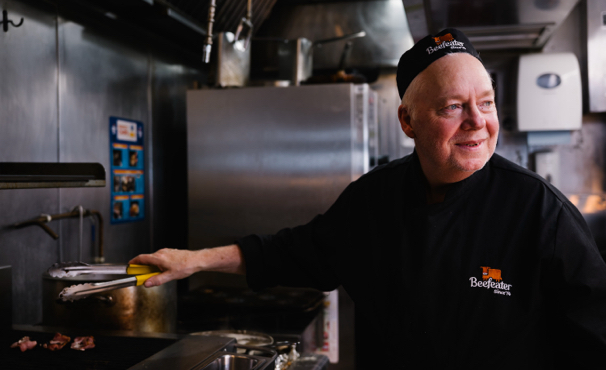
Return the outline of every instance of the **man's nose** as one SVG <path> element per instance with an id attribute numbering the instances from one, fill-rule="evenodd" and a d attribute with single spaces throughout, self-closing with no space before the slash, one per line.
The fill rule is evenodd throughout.
<path id="1" fill-rule="evenodd" d="M 461 127 L 465 130 L 478 130 L 484 128 L 486 124 L 486 121 L 483 115 L 478 106 L 474 104 L 471 104 L 467 106 L 466 112 L 465 119 Z"/>

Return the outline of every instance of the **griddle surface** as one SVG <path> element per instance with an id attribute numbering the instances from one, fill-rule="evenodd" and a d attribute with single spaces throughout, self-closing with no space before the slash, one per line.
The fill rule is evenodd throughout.
<path id="1" fill-rule="evenodd" d="M 69 347 L 76 336 L 90 335 L 83 331 L 70 330 L 62 333 L 72 339 L 63 349 L 56 351 L 51 351 L 39 346 L 30 351 L 22 352 L 17 348 L 10 348 L 11 344 L 28 335 L 31 340 L 36 340 L 38 344 L 47 343 L 53 338 L 54 333 L 31 332 L 15 330 L 2 333 L 0 343 L 0 368 L 8 370 L 16 369 L 23 370 L 31 369 L 92 370 L 110 370 L 126 369 L 140 362 L 174 343 L 177 339 L 98 336 L 94 335 L 96 348 L 84 351 L 73 350 Z"/>

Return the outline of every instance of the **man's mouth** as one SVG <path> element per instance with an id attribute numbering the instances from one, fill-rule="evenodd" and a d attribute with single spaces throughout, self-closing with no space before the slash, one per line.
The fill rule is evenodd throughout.
<path id="1" fill-rule="evenodd" d="M 478 147 L 484 141 L 467 141 L 469 142 L 464 142 L 458 143 L 455 145 L 459 146 L 471 148 Z"/>

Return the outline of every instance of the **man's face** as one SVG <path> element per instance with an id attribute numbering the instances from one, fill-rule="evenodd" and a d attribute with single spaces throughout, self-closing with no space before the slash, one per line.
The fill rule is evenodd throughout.
<path id="1" fill-rule="evenodd" d="M 471 55 L 460 53 L 442 57 L 433 63 L 416 77 L 421 79 L 417 93 L 412 97 L 414 109 L 411 116 L 407 108 L 400 106 L 399 117 L 404 131 L 409 137 L 414 138 L 417 152 L 425 175 L 431 185 L 443 185 L 463 180 L 484 166 L 494 152 L 498 136 L 499 125 L 494 100 L 494 93 L 490 79 L 483 65 Z"/>

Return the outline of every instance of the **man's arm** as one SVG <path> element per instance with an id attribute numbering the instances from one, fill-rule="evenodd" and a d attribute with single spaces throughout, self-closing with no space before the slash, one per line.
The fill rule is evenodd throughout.
<path id="1" fill-rule="evenodd" d="M 188 277 L 194 273 L 201 271 L 210 271 L 231 273 L 238 274 L 245 274 L 246 270 L 245 263 L 240 248 L 235 244 L 227 246 L 197 250 L 166 249 L 162 249 L 152 254 L 142 254 L 132 259 L 129 263 L 134 264 L 153 265 L 159 267 L 162 273 L 148 279 L 145 283 L 146 288 L 160 285 L 173 280 L 182 279 Z"/>

